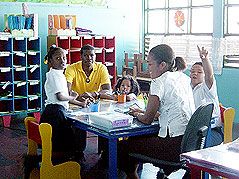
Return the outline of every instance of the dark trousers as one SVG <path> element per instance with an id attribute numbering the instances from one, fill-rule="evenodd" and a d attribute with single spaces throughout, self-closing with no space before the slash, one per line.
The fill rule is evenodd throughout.
<path id="1" fill-rule="evenodd" d="M 55 152 L 63 152 L 71 150 L 75 150 L 75 137 L 73 133 L 73 131 L 71 127 L 71 122 L 67 120 L 66 115 L 66 111 L 64 107 L 64 106 L 56 104 L 48 104 L 42 114 L 40 119 L 40 123 L 49 123 L 52 127 L 52 151 Z"/>
<path id="2" fill-rule="evenodd" d="M 129 137 L 129 139 L 127 140 L 120 141 L 118 144 L 118 167 L 127 173 L 131 173 L 135 171 L 136 169 L 136 164 L 140 162 L 132 158 L 127 154 L 130 153 L 137 153 L 149 156 L 150 157 L 158 159 L 163 160 L 174 162 L 176 162 L 180 161 L 180 151 L 181 143 L 183 136 L 171 137 L 168 136 L 165 138 L 158 137 L 158 133 L 147 135 Z"/>
<path id="3" fill-rule="evenodd" d="M 75 137 L 76 141 L 76 144 L 75 148 L 76 146 L 76 151 L 81 152 L 83 152 L 85 150 L 86 146 L 87 136 L 87 132 L 83 130 L 78 128 L 74 128 Z"/>

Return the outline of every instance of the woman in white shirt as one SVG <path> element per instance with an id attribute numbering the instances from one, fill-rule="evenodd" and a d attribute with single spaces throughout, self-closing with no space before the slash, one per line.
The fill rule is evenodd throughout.
<path id="1" fill-rule="evenodd" d="M 132 152 L 143 154 L 151 157 L 169 161 L 179 161 L 180 149 L 181 142 L 187 125 L 195 109 L 194 104 L 192 91 L 189 80 L 185 74 L 179 71 L 174 72 L 177 68 L 174 55 L 172 48 L 165 44 L 161 44 L 151 49 L 147 58 L 148 62 L 147 68 L 151 74 L 152 79 L 148 104 L 145 112 L 142 112 L 136 109 L 130 109 L 129 114 L 135 117 L 144 124 L 151 124 L 154 120 L 155 115 L 158 111 L 160 114 L 159 122 L 160 128 L 159 132 L 155 134 L 131 137 L 125 141 L 121 141 L 118 146 L 118 162 L 119 168 L 126 172 L 128 178 L 139 178 L 137 174 L 137 162 L 127 155 Z"/>

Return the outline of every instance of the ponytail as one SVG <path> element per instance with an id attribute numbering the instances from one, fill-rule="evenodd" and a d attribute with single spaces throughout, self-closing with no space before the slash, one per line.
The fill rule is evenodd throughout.
<path id="1" fill-rule="evenodd" d="M 185 71 L 187 68 L 186 62 L 184 58 L 180 57 L 176 57 L 174 60 L 174 66 L 173 67 L 174 71 Z"/>

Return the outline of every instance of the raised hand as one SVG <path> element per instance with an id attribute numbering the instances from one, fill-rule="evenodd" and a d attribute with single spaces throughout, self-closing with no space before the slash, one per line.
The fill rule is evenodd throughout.
<path id="1" fill-rule="evenodd" d="M 204 61 L 206 59 L 207 59 L 208 52 L 203 46 L 201 50 L 200 47 L 197 45 L 198 50 L 199 52 L 200 58 Z"/>

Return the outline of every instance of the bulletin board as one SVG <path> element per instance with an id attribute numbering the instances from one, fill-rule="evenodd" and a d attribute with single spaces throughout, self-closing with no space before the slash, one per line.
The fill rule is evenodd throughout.
<path id="1" fill-rule="evenodd" d="M 107 4 L 107 0 L 0 0 L 0 2 L 26 2 L 43 3 L 58 3 L 75 4 L 82 4 L 92 6 L 103 6 Z"/>

